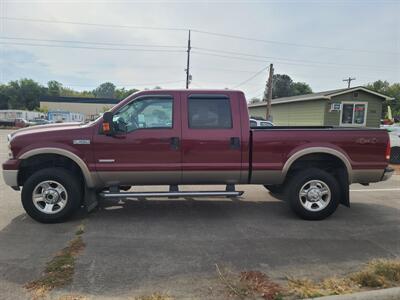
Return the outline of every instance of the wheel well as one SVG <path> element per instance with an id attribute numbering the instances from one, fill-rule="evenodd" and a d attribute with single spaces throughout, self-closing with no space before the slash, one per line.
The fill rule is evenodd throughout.
<path id="1" fill-rule="evenodd" d="M 295 161 L 290 167 L 288 171 L 287 176 L 301 169 L 313 167 L 321 169 L 334 174 L 339 170 L 344 170 L 348 176 L 346 166 L 342 160 L 336 156 L 331 154 L 325 153 L 313 153 L 302 156 Z"/>
<path id="2" fill-rule="evenodd" d="M 26 159 L 22 160 L 18 174 L 18 183 L 21 187 L 29 177 L 35 172 L 41 169 L 55 167 L 63 168 L 73 172 L 78 177 L 80 182 L 84 182 L 84 177 L 82 172 L 79 166 L 71 159 L 67 157 L 61 155 L 55 154 L 41 154 L 39 155 L 35 155 Z"/>
<path id="3" fill-rule="evenodd" d="M 334 155 L 326 153 L 313 153 L 302 156 L 295 161 L 290 167 L 288 171 L 286 176 L 286 180 L 289 180 L 291 176 L 300 170 L 304 170 L 306 168 L 318 168 L 323 170 L 333 175 L 337 180 L 341 188 L 341 203 L 346 206 L 350 206 L 349 195 L 349 174 L 347 168 L 345 164 L 341 159 Z"/>

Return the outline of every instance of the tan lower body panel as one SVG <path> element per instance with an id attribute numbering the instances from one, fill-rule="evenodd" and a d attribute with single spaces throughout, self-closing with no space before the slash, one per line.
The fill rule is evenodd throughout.
<path id="1" fill-rule="evenodd" d="M 182 184 L 236 184 L 241 183 L 241 171 L 235 171 L 230 170 L 226 171 L 183 171 L 183 177 Z M 245 184 L 247 181 L 247 177 L 244 182 Z"/>
<path id="2" fill-rule="evenodd" d="M 135 172 L 98 172 L 96 178 L 96 186 L 99 187 L 117 185 L 158 185 L 181 184 L 247 184 L 247 172 L 233 171 L 185 171 L 183 176 L 181 171 L 137 171 Z M 283 183 L 285 176 L 281 170 L 257 170 L 252 172 L 251 184 L 279 184 Z M 353 170 L 351 179 L 351 183 L 368 183 L 381 181 L 383 173 L 382 169 L 367 169 L 363 170 Z"/>
<path id="3" fill-rule="evenodd" d="M 251 178 L 251 184 L 279 184 L 283 183 L 284 179 L 284 176 L 281 170 L 253 170 Z"/>
<path id="4" fill-rule="evenodd" d="M 363 170 L 353 170 L 352 173 L 351 183 L 368 183 L 381 181 L 383 174 L 384 170 L 380 169 L 365 169 Z"/>
<path id="5" fill-rule="evenodd" d="M 103 186 L 124 185 L 163 185 L 176 184 L 181 182 L 181 171 L 139 171 L 131 172 L 125 171 L 123 172 L 98 172 L 99 184 Z"/>
<path id="6" fill-rule="evenodd" d="M 241 182 L 241 171 L 185 171 L 183 177 L 181 171 L 139 171 L 131 172 L 125 171 L 123 172 L 98 172 L 97 175 L 98 180 L 95 184 L 99 187 L 117 185 L 158 185 L 181 184 L 230 184 L 247 183 L 247 172 L 242 173 L 243 182 Z"/>

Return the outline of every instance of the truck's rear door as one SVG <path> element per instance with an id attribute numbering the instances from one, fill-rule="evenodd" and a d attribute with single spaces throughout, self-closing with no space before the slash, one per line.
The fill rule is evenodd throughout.
<path id="1" fill-rule="evenodd" d="M 240 120 L 236 120 L 239 115 L 239 103 L 236 94 L 220 92 L 216 93 L 194 92 L 189 91 L 181 94 L 181 98 L 182 108 L 181 112 L 182 120 L 182 169 L 183 183 L 236 183 L 240 181 L 241 169 L 241 131 Z"/>

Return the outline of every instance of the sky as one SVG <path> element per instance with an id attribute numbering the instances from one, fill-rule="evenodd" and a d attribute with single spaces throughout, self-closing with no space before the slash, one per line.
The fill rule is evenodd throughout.
<path id="1" fill-rule="evenodd" d="M 308 83 L 315 92 L 345 87 L 344 77 L 354 77 L 353 86 L 366 84 L 379 79 L 400 83 L 400 1 L 339 0 L 301 1 L 238 1 L 144 1 L 126 0 L 82 1 L 0 0 L 0 83 L 23 78 L 31 78 L 43 84 L 51 80 L 56 80 L 76 90 L 93 89 L 103 82 L 110 81 L 120 87 L 145 89 L 159 86 L 166 88 L 185 88 L 188 29 L 191 29 L 191 45 L 190 72 L 192 76 L 191 88 L 232 88 L 244 90 L 248 99 L 262 95 L 267 77 L 269 64 L 273 62 L 275 74 L 288 74 L 293 80 Z"/>

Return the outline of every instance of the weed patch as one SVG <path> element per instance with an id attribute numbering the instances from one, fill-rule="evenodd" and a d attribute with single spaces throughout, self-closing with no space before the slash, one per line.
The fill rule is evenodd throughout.
<path id="1" fill-rule="evenodd" d="M 69 242 L 68 246 L 63 249 L 59 252 L 48 262 L 42 275 L 39 279 L 31 281 L 24 286 L 33 293 L 33 298 L 38 299 L 43 298 L 47 293 L 55 288 L 66 286 L 72 282 L 75 266 L 75 261 L 80 252 L 84 249 L 85 245 L 82 239 L 81 235 L 77 235 L 74 239 Z"/>
<path id="2" fill-rule="evenodd" d="M 389 287 L 396 286 L 400 284 L 400 260 L 391 260 L 382 259 L 378 260 L 374 260 L 366 264 L 366 266 L 359 272 L 350 275 L 349 278 L 358 284 L 363 287 L 380 288 L 384 288 Z"/>

